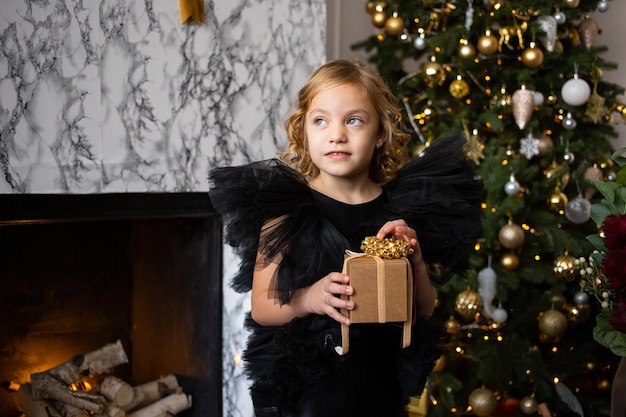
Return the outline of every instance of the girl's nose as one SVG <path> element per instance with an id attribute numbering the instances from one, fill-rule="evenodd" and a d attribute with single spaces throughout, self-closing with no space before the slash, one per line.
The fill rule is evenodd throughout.
<path id="1" fill-rule="evenodd" d="M 330 140 L 333 142 L 338 143 L 342 143 L 346 141 L 347 140 L 345 132 L 345 128 L 343 124 L 333 127 L 333 128 L 330 133 Z"/>

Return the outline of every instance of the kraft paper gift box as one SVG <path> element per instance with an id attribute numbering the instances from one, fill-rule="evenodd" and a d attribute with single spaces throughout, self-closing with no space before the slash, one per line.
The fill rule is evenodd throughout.
<path id="1" fill-rule="evenodd" d="M 344 299 L 352 300 L 356 307 L 352 310 L 342 310 L 342 313 L 348 317 L 352 323 L 379 323 L 398 322 L 403 323 L 403 347 L 410 345 L 410 329 L 412 317 L 413 282 L 411 266 L 407 258 L 389 259 L 383 259 L 379 257 L 365 254 L 348 252 L 345 258 L 343 272 L 351 278 L 349 284 L 355 290 L 351 296 L 343 296 Z M 349 326 L 342 325 L 342 349 L 341 354 L 347 353 L 349 348 Z"/>

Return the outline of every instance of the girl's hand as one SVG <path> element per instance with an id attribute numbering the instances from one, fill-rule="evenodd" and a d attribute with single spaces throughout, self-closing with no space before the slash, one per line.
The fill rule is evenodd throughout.
<path id="1" fill-rule="evenodd" d="M 418 315 L 425 318 L 430 317 L 433 313 L 436 300 L 436 292 L 430 281 L 426 265 L 423 259 L 421 249 L 417 240 L 417 235 L 415 230 L 408 226 L 404 220 L 400 219 L 386 222 L 381 228 L 377 234 L 377 238 L 384 238 L 390 235 L 394 238 L 399 240 L 403 240 L 410 243 L 415 252 L 408 257 L 413 266 L 415 299 Z"/>
<path id="2" fill-rule="evenodd" d="M 416 231 L 407 225 L 405 221 L 401 219 L 389 221 L 381 227 L 376 236 L 377 238 L 382 239 L 390 235 L 395 239 L 405 241 L 409 243 L 414 251 L 409 257 L 410 261 L 415 265 L 419 265 L 423 261 L 422 256 L 421 249 L 418 242 Z"/>
<path id="3" fill-rule="evenodd" d="M 337 272 L 332 272 L 327 275 L 306 289 L 298 296 L 300 305 L 308 313 L 312 313 L 320 315 L 327 315 L 342 324 L 349 325 L 350 321 L 346 316 L 342 315 L 338 309 L 347 309 L 349 310 L 354 308 L 354 302 L 342 299 L 336 295 L 352 295 L 353 291 L 352 287 L 348 285 L 349 279 L 347 275 Z"/>

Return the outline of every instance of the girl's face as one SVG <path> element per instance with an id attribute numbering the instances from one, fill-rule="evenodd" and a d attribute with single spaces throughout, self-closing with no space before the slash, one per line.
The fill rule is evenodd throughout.
<path id="1" fill-rule="evenodd" d="M 382 144 L 382 139 L 378 138 L 379 119 L 375 109 L 366 93 L 358 87 L 352 84 L 342 84 L 323 91 L 314 96 L 306 115 L 305 127 L 308 143 L 308 149 L 313 163 L 320 169 L 320 175 L 350 179 L 362 179 L 369 176 L 369 169 L 375 148 Z"/>

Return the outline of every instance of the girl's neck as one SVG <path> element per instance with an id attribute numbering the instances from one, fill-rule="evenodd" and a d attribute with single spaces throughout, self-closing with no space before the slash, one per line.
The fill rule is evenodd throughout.
<path id="1" fill-rule="evenodd" d="M 369 202 L 373 200 L 379 196 L 382 190 L 381 185 L 375 183 L 368 178 L 362 181 L 342 180 L 332 180 L 319 176 L 309 181 L 309 186 L 313 189 L 329 197 L 347 204 L 359 204 Z"/>

